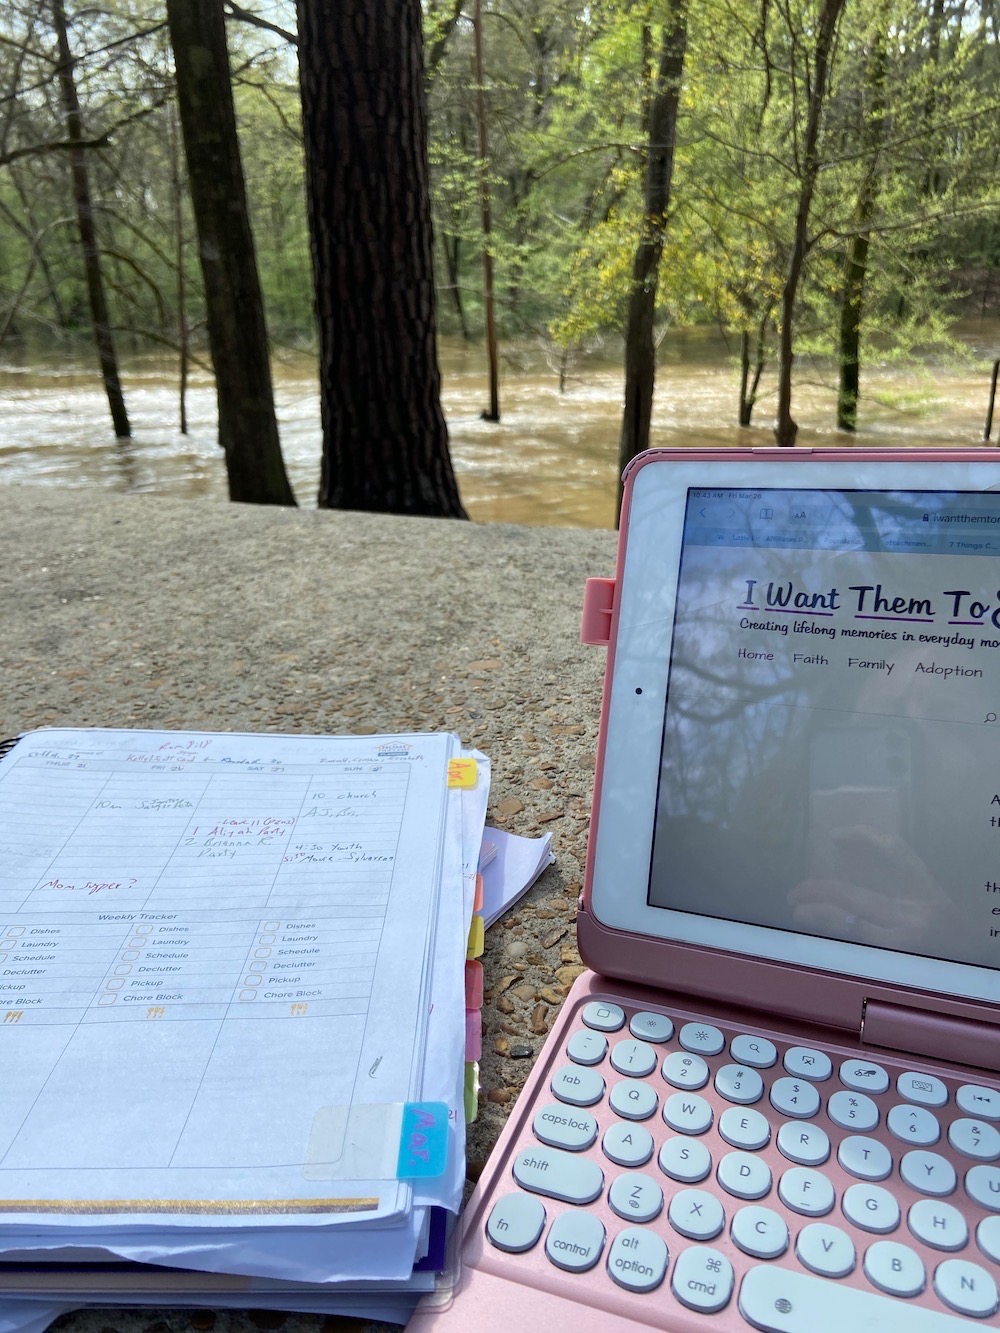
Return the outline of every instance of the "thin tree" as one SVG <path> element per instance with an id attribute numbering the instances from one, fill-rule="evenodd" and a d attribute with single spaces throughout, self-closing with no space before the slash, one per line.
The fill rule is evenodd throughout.
<path id="1" fill-rule="evenodd" d="M 116 438 L 129 438 L 131 430 L 123 394 L 110 316 L 105 292 L 87 161 L 82 117 L 75 77 L 75 63 L 69 40 L 67 20 L 63 0 L 51 0 L 51 10 L 58 51 L 58 80 L 64 116 L 75 207 L 92 324 L 101 372 Z"/>
<path id="2" fill-rule="evenodd" d="M 292 505 L 296 504 L 283 463 L 274 406 L 270 361 L 262 298 L 238 142 L 222 0 L 167 0 L 167 14 L 175 65 L 179 111 L 204 284 L 209 341 L 217 388 L 219 442 L 225 453 L 230 500 L 253 503 Z"/>
<path id="3" fill-rule="evenodd" d="M 420 0 L 337 0 L 299 0 L 299 51 L 308 205 L 320 348 L 320 380 L 323 447 L 319 506 L 448 517 L 465 517 L 450 457 L 438 366 Z"/>
<path id="4" fill-rule="evenodd" d="M 658 65 L 648 105 L 648 144 L 644 188 L 644 215 L 632 269 L 625 334 L 625 372 L 624 407 L 619 449 L 619 475 L 631 459 L 648 447 L 655 379 L 654 322 L 660 260 L 664 249 L 671 192 L 678 111 L 687 39 L 687 0 L 668 0 L 667 13 L 662 29 Z M 621 484 L 619 480 L 618 508 L 621 502 Z"/>
<path id="5" fill-rule="evenodd" d="M 829 70 L 836 28 L 846 0 L 823 0 L 817 22 L 811 74 L 808 84 L 807 118 L 799 163 L 799 188 L 791 252 L 781 298 L 779 342 L 777 412 L 774 430 L 777 444 L 783 447 L 795 446 L 798 426 L 791 414 L 793 351 L 793 321 L 801 274 L 810 247 L 809 218 L 820 165 L 818 146 L 823 111 L 828 89 Z"/>

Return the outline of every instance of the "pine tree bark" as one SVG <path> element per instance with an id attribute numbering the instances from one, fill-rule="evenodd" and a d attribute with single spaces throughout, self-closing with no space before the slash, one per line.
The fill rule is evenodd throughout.
<path id="1" fill-rule="evenodd" d="M 445 517 L 465 517 L 450 458 L 437 353 L 420 0 L 336 0 L 299 0 L 299 51 L 308 205 L 320 348 L 320 382 L 323 446 L 319 506 Z"/>
<path id="2" fill-rule="evenodd" d="M 230 500 L 250 503 L 295 505 L 280 449 L 264 312 L 238 142 L 222 0 L 167 0 L 167 16 L 174 55 L 180 118 L 204 284 L 209 340 L 217 388 L 219 445 L 224 449 Z"/>
<path id="3" fill-rule="evenodd" d="M 655 85 L 647 107 L 649 136 L 646 165 L 644 218 L 633 264 L 625 336 L 625 397 L 619 449 L 619 476 L 629 461 L 648 447 L 655 378 L 654 321 L 660 259 L 664 250 L 671 191 L 677 118 L 687 38 L 687 0 L 669 0 L 669 13 L 663 27 Z M 618 509 L 623 494 L 619 480 Z"/>

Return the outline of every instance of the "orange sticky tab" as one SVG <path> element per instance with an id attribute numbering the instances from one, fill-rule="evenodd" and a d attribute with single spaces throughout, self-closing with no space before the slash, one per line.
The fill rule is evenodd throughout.
<path id="1" fill-rule="evenodd" d="M 484 890 L 483 878 L 481 874 L 477 873 L 475 879 L 475 892 L 473 908 L 473 912 L 479 912 L 482 907 L 483 902 Z"/>
<path id="2" fill-rule="evenodd" d="M 448 766 L 448 788 L 475 789 L 478 779 L 478 765 L 476 760 L 470 757 L 450 759 Z"/>
<path id="3" fill-rule="evenodd" d="M 467 945 L 467 960 L 476 959 L 482 955 L 485 941 L 484 932 L 484 926 L 482 917 L 477 915 L 472 918 Z"/>

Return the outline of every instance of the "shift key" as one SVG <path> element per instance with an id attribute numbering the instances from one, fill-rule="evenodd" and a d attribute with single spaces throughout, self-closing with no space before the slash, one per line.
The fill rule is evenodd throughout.
<path id="1" fill-rule="evenodd" d="M 592 1202 L 603 1192 L 604 1172 L 594 1161 L 561 1150 L 537 1146 L 530 1146 L 520 1151 L 514 1159 L 513 1174 L 515 1181 L 523 1188 L 536 1194 L 574 1204 L 586 1204 Z"/>

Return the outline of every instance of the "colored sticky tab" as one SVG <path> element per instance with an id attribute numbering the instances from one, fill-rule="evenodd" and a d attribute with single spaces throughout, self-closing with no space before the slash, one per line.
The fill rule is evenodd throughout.
<path id="1" fill-rule="evenodd" d="M 481 1057 L 482 1031 L 482 1020 L 480 1010 L 467 1010 L 465 1014 L 466 1038 L 465 1057 L 466 1061 L 478 1061 Z"/>
<path id="2" fill-rule="evenodd" d="M 477 915 L 472 918 L 468 937 L 467 950 L 467 960 L 473 960 L 481 956 L 484 950 L 485 938 L 484 926 L 482 917 Z"/>
<path id="3" fill-rule="evenodd" d="M 476 1120 L 478 1113 L 479 1069 L 477 1062 L 468 1062 L 465 1066 L 464 1106 L 466 1122 L 470 1124 Z"/>
<path id="4" fill-rule="evenodd" d="M 478 763 L 474 758 L 468 757 L 450 759 L 448 766 L 448 788 L 475 789 L 478 779 Z"/>
<path id="5" fill-rule="evenodd" d="M 482 874 L 477 873 L 475 879 L 475 892 L 473 908 L 474 913 L 480 912 L 483 903 L 484 891 L 484 884 Z"/>
<path id="6" fill-rule="evenodd" d="M 440 1102 L 404 1103 L 403 1111 L 397 1177 L 401 1179 L 434 1178 L 444 1173 L 447 1164 L 448 1142 L 448 1106 Z"/>
<path id="7" fill-rule="evenodd" d="M 475 960 L 467 960 L 465 964 L 465 1009 L 480 1009 L 483 1003 L 484 983 L 483 965 Z"/>

